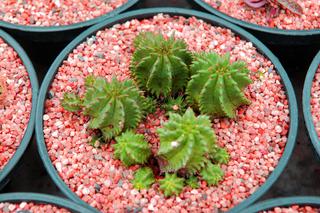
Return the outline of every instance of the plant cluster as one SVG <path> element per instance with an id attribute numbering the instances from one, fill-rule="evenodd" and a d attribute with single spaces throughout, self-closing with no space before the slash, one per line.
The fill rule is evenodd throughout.
<path id="1" fill-rule="evenodd" d="M 7 92 L 7 87 L 5 78 L 0 76 L 0 104 L 4 102 Z"/>
<path id="2" fill-rule="evenodd" d="M 115 139 L 114 150 L 114 157 L 122 161 L 125 166 L 130 166 L 139 164 L 144 166 L 136 171 L 132 183 L 136 189 L 147 189 L 157 180 L 165 196 L 177 195 L 182 191 L 184 186 L 198 189 L 200 180 L 206 181 L 208 185 L 217 185 L 224 175 L 219 165 L 228 163 L 229 157 L 227 151 L 217 145 L 215 133 L 212 127 L 211 119 L 218 117 L 224 117 L 235 118 L 237 108 L 242 105 L 251 104 L 242 91 L 250 84 L 249 72 L 244 62 L 238 61 L 231 64 L 229 55 L 220 56 L 213 52 L 192 54 L 184 41 L 173 37 L 167 38 L 159 34 L 145 32 L 139 34 L 134 41 L 135 50 L 132 59 L 130 68 L 135 78 L 135 82 L 129 80 L 121 82 L 115 79 L 108 83 L 104 78 L 89 76 L 85 80 L 86 91 L 83 97 L 73 93 L 65 93 L 62 103 L 63 108 L 74 113 L 82 109 L 84 114 L 90 117 L 89 128 L 98 129 L 106 142 Z M 157 129 L 160 141 L 160 147 L 157 153 L 153 156 L 148 143 L 141 134 L 136 134 L 134 130 L 145 114 L 154 112 L 156 105 L 160 106 L 168 113 L 169 119 L 162 127 Z M 158 170 L 153 169 L 155 163 Z M 162 177 L 158 181 L 156 176 Z"/>
<path id="3" fill-rule="evenodd" d="M 273 9 L 280 7 L 287 9 L 293 13 L 298 15 L 302 15 L 303 13 L 303 8 L 294 0 L 244 0 L 245 3 L 249 6 L 254 8 L 258 8 L 262 7 L 266 5 L 271 5 L 270 10 Z M 274 13 L 276 13 L 275 11 Z"/>

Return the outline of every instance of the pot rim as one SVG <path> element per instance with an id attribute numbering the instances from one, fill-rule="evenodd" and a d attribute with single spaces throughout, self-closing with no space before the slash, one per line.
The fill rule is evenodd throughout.
<path id="1" fill-rule="evenodd" d="M 192 0 L 199 5 L 207 11 L 234 24 L 238 25 L 245 28 L 270 34 L 286 36 L 294 36 L 298 37 L 309 36 L 320 35 L 320 29 L 300 30 L 286 30 L 262 26 L 245 21 L 238 19 L 221 12 L 202 0 Z"/>
<path id="2" fill-rule="evenodd" d="M 290 117 L 290 127 L 288 135 L 288 140 L 283 154 L 276 168 L 269 176 L 266 182 L 255 192 L 249 197 L 229 211 L 232 212 L 237 212 L 254 202 L 266 192 L 276 180 L 283 170 L 289 159 L 294 148 L 298 125 L 298 114 L 296 98 L 293 88 L 287 74 L 276 56 L 262 43 L 252 35 L 241 28 L 235 25 L 213 15 L 193 10 L 187 9 L 167 7 L 160 7 L 162 8 L 141 9 L 121 14 L 89 28 L 72 41 L 58 56 L 51 66 L 45 77 L 40 91 L 37 110 L 36 131 L 38 149 L 42 160 L 47 170 L 51 177 L 65 195 L 75 201 L 86 205 L 75 193 L 71 191 L 63 180 L 59 176 L 55 168 L 53 167 L 46 149 L 43 132 L 43 123 L 42 116 L 44 112 L 44 104 L 47 91 L 60 65 L 74 48 L 81 43 L 88 37 L 94 35 L 97 31 L 135 18 L 140 19 L 146 18 L 161 13 L 173 15 L 179 15 L 187 17 L 194 16 L 205 21 L 206 22 L 216 26 L 221 26 L 230 29 L 244 39 L 253 43 L 260 52 L 270 59 L 277 69 L 277 73 L 281 76 L 283 84 L 285 87 L 287 96 L 289 101 Z"/>
<path id="3" fill-rule="evenodd" d="M 31 26 L 27 25 L 15 24 L 5 21 L 0 20 L 0 27 L 6 28 L 8 29 L 21 31 L 25 32 L 42 33 L 48 33 L 66 31 L 72 30 L 89 27 L 98 23 L 104 20 L 115 16 L 118 14 L 123 12 L 131 7 L 136 4 L 139 0 L 128 0 L 128 2 L 127 2 L 121 6 L 107 13 L 92 19 L 68 25 L 54 26 Z"/>
<path id="4" fill-rule="evenodd" d="M 246 209 L 240 212 L 241 213 L 254 213 L 266 210 L 269 210 L 276 207 L 284 207 L 294 205 L 315 205 L 320 206 L 320 197 L 312 196 L 294 196 L 290 197 L 285 197 L 273 199 L 266 200 L 253 205 Z"/>
<path id="5" fill-rule="evenodd" d="M 75 212 L 88 213 L 92 213 L 94 212 L 90 210 L 83 206 L 66 199 L 51 195 L 38 193 L 31 193 L 24 192 L 20 193 L 8 193 L 0 194 L 0 202 L 35 202 L 41 204 L 49 204 L 64 208 Z M 93 211 L 96 212 L 98 211 Z"/>
<path id="6" fill-rule="evenodd" d="M 320 64 L 320 50 L 314 58 L 308 70 L 305 80 L 303 90 L 302 102 L 303 106 L 303 111 L 305 123 L 312 143 L 318 155 L 320 156 L 320 140 L 314 125 L 313 121 L 313 117 L 311 111 L 311 107 L 310 103 L 311 99 L 311 90 L 314 78 Z"/>
<path id="7" fill-rule="evenodd" d="M 32 106 L 28 123 L 24 134 L 19 146 L 12 157 L 7 163 L 0 173 L 0 188 L 4 186 L 7 182 L 7 177 L 17 164 L 21 158 L 27 148 L 33 134 L 35 122 L 36 112 L 36 108 L 38 93 L 39 89 L 37 76 L 33 66 L 28 56 L 24 50 L 17 41 L 8 34 L 2 30 L 0 30 L 0 36 L 9 46 L 13 48 L 18 55 L 27 71 L 29 79 L 31 83 L 32 93 Z"/>

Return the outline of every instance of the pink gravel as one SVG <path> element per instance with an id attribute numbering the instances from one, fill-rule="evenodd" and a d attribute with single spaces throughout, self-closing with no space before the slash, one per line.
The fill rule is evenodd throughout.
<path id="1" fill-rule="evenodd" d="M 45 142 L 51 159 L 60 176 L 69 187 L 73 191 L 82 199 L 103 212 L 121 212 L 125 210 L 168 212 L 182 212 L 202 210 L 202 212 L 212 212 L 213 207 L 224 211 L 239 203 L 253 193 L 260 185 L 264 183 L 277 164 L 286 146 L 289 121 L 288 101 L 279 75 L 277 75 L 271 62 L 266 58 L 257 52 L 252 43 L 242 40 L 227 29 L 212 26 L 196 18 L 172 17 L 160 14 L 152 18 L 139 21 L 135 19 L 98 32 L 95 36 L 89 38 L 70 53 L 59 69 L 49 91 L 55 96 L 45 102 L 44 131 Z M 221 54 L 230 51 L 232 60 L 240 59 L 247 62 L 255 80 L 253 84 L 249 86 L 245 92 L 252 102 L 251 106 L 239 108 L 237 120 L 215 119 L 213 127 L 217 135 L 220 145 L 226 148 L 231 157 L 230 162 L 222 167 L 225 172 L 224 180 L 217 186 L 209 187 L 202 181 L 200 189 L 185 188 L 180 196 L 165 199 L 163 194 L 158 190 L 158 184 L 154 184 L 149 190 L 143 190 L 139 191 L 133 188 L 130 182 L 138 166 L 126 168 L 117 160 L 113 160 L 113 149 L 107 145 L 103 145 L 99 148 L 95 148 L 89 145 L 90 131 L 87 131 L 88 121 L 87 117 L 65 111 L 59 104 L 64 92 L 78 91 L 84 92 L 84 78 L 89 75 L 105 76 L 109 81 L 114 74 L 120 80 L 130 78 L 129 64 L 133 49 L 133 39 L 140 31 L 160 31 L 164 34 L 170 35 L 174 33 L 176 37 L 183 39 L 188 43 L 192 51 L 213 50 Z M 158 110 L 155 114 L 149 115 L 145 122 L 140 124 L 138 131 L 143 133 L 152 146 L 153 150 L 157 148 L 158 140 L 155 130 L 166 119 L 163 111 Z"/>
<path id="2" fill-rule="evenodd" d="M 1 20 L 15 24 L 31 26 L 55 26 L 68 25 L 90 20 L 91 19 L 101 16 L 125 4 L 129 0 L 80 0 L 32 0 L 0 0 L 0 20 Z"/>
<path id="3" fill-rule="evenodd" d="M 262 26 L 281 29 L 288 30 L 301 30 L 320 29 L 320 0 L 296 0 L 304 10 L 303 15 L 299 16 L 292 13 L 283 9 L 280 10 L 279 16 L 272 18 L 268 18 L 267 14 L 266 7 L 264 7 L 257 9 L 252 8 L 246 5 L 243 0 L 203 0 L 207 3 L 216 9 L 228 15 L 241 20 Z"/>
<path id="4" fill-rule="evenodd" d="M 24 213 L 27 213 L 28 210 L 31 213 L 54 213 L 67 213 L 71 212 L 67 210 L 63 208 L 62 208 L 47 204 L 35 204 L 31 202 L 29 203 L 25 202 L 17 203 L 10 203 L 6 202 L 4 203 L 0 203 L 0 213 L 19 213 L 19 211 L 24 211 Z"/>
<path id="5" fill-rule="evenodd" d="M 304 206 L 294 205 L 290 207 L 275 207 L 273 210 L 263 211 L 260 213 L 319 213 L 320 211 L 320 209 L 318 208 L 314 208 L 310 206 Z"/>
<path id="6" fill-rule="evenodd" d="M 311 98 L 310 102 L 311 106 L 311 112 L 313 119 L 314 125 L 319 138 L 320 138 L 320 114 L 319 110 L 320 104 L 320 65 L 314 77 L 314 78 L 311 90 Z"/>
<path id="7" fill-rule="evenodd" d="M 32 95 L 31 84 L 26 69 L 18 55 L 14 50 L 14 49 L 7 44 L 0 38 L 0 76 L 5 78 L 7 86 L 7 94 L 4 102 L 0 104 L 0 170 L 3 169 L 6 164 L 11 158 L 20 144 L 28 124 L 32 105 Z"/>

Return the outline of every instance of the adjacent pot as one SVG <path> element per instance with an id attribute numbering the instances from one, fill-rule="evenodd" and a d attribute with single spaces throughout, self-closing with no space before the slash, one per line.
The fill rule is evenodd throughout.
<path id="1" fill-rule="evenodd" d="M 36 74 L 32 64 L 27 55 L 20 45 L 8 34 L 1 30 L 0 31 L 0 37 L 10 46 L 14 49 L 20 58 L 27 71 L 29 79 L 31 83 L 32 91 L 32 107 L 29 121 L 24 134 L 21 142 L 19 146 L 12 157 L 7 163 L 4 168 L 0 172 L 0 189 L 4 187 L 9 180 L 10 174 L 15 167 L 25 151 L 30 141 L 33 134 L 35 118 L 37 98 L 38 94 L 38 82 Z"/>
<path id="2" fill-rule="evenodd" d="M 297 205 L 301 207 L 307 206 L 315 208 L 319 208 L 320 206 L 320 199 L 319 197 L 305 196 L 299 196 L 295 197 L 289 197 L 273 199 L 268 200 L 261 202 L 258 203 L 240 212 L 243 213 L 257 213 L 263 211 L 272 210 L 277 207 L 286 207 L 295 206 Z"/>
<path id="3" fill-rule="evenodd" d="M 51 26 L 47 27 L 35 26 L 26 26 L 22 25 L 14 24 L 0 20 L 0 27 L 17 36 L 21 38 L 37 42 L 67 42 L 71 41 L 74 37 L 89 27 L 102 21 L 106 19 L 114 16 L 125 11 L 131 7 L 139 1 L 137 0 L 128 0 L 128 2 L 106 14 L 90 20 L 82 22 L 69 25 L 61 26 Z"/>
<path id="4" fill-rule="evenodd" d="M 98 31 L 132 19 L 138 19 L 149 18 L 157 14 L 162 13 L 187 17 L 193 16 L 213 25 L 229 28 L 243 39 L 252 42 L 255 47 L 275 65 L 277 72 L 281 77 L 289 104 L 290 118 L 289 131 L 287 137 L 287 142 L 282 156 L 273 172 L 269 176 L 265 183 L 260 187 L 249 197 L 229 211 L 232 212 L 237 212 L 254 202 L 267 191 L 280 175 L 287 163 L 294 148 L 298 125 L 297 106 L 295 95 L 289 79 L 285 71 L 277 58 L 273 55 L 269 49 L 253 36 L 242 29 L 228 22 L 214 16 L 204 13 L 191 10 L 176 8 L 154 8 L 152 9 L 146 9 L 129 12 L 112 18 L 92 27 L 84 32 L 69 44 L 60 54 L 56 59 L 50 68 L 43 82 L 39 96 L 37 112 L 36 134 L 38 147 L 41 158 L 50 176 L 65 195 L 74 201 L 82 204 L 87 205 L 84 201 L 80 199 L 75 193 L 71 191 L 63 180 L 59 176 L 59 174 L 53 165 L 48 154 L 43 132 L 44 124 L 43 118 L 45 109 L 45 103 L 48 93 L 59 67 L 73 49 L 89 37 L 93 35 Z"/>
<path id="5" fill-rule="evenodd" d="M 313 60 L 310 66 L 306 76 L 305 83 L 304 81 L 303 95 L 302 100 L 303 98 L 303 111 L 305 123 L 312 143 L 314 148 L 320 157 L 320 142 L 318 134 L 315 128 L 314 123 L 313 116 L 311 112 L 311 92 L 315 75 L 317 71 L 320 64 L 320 52 L 318 52 L 318 53 Z"/>
<path id="6" fill-rule="evenodd" d="M 261 40 L 269 44 L 282 45 L 310 45 L 315 44 L 320 45 L 320 29 L 304 30 L 282 30 L 280 29 L 261 26 L 237 19 L 225 14 L 214 8 L 203 0 L 192 0 L 199 5 L 204 9 L 209 12 L 234 24 L 238 25 L 246 29 L 251 32 Z"/>
<path id="7" fill-rule="evenodd" d="M 0 203 L 16 203 L 27 202 L 25 203 L 31 202 L 35 204 L 48 204 L 55 207 L 62 208 L 71 212 L 88 213 L 92 213 L 97 212 L 96 210 L 85 207 L 70 201 L 66 199 L 50 195 L 43 194 L 37 193 L 6 193 L 0 195 Z"/>

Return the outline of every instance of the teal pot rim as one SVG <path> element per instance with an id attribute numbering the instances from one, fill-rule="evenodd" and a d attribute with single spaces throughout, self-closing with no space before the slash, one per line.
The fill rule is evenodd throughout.
<path id="1" fill-rule="evenodd" d="M 272 199 L 260 202 L 240 212 L 241 213 L 255 213 L 266 210 L 269 210 L 276 207 L 287 207 L 293 205 L 305 205 L 316 206 L 320 206 L 320 197 L 310 196 L 295 196 L 293 197 L 287 197 Z"/>
<path id="2" fill-rule="evenodd" d="M 302 30 L 285 30 L 274 28 L 267 27 L 240 20 L 219 11 L 214 8 L 203 0 L 192 0 L 196 3 L 209 12 L 232 23 L 248 29 L 249 29 L 266 33 L 271 34 L 283 36 L 295 36 L 300 37 L 309 36 L 320 35 L 320 29 Z"/>
<path id="3" fill-rule="evenodd" d="M 313 118 L 311 112 L 311 107 L 310 103 L 311 99 L 311 90 L 313 82 L 314 77 L 320 64 L 320 50 L 313 60 L 308 70 L 305 80 L 304 84 L 302 101 L 303 103 L 303 111 L 305 123 L 309 134 L 309 136 L 314 147 L 319 156 L 320 156 L 320 140 L 315 128 L 313 121 Z"/>
<path id="4" fill-rule="evenodd" d="M 272 61 L 281 77 L 284 84 L 289 102 L 290 116 L 290 126 L 287 143 L 283 154 L 277 166 L 264 184 L 254 193 L 248 198 L 232 209 L 230 212 L 237 212 L 255 201 L 267 191 L 280 175 L 287 163 L 292 153 L 295 143 L 298 125 L 298 114 L 296 98 L 292 85 L 285 71 L 280 62 L 267 47 L 252 35 L 241 28 L 215 16 L 205 13 L 187 9 L 167 7 L 160 8 L 142 9 L 125 13 L 107 20 L 86 30 L 70 43 L 58 56 L 51 66 L 42 84 L 40 91 L 37 110 L 36 132 L 38 148 L 41 158 L 47 170 L 51 177 L 65 195 L 75 201 L 84 204 L 84 202 L 73 192 L 72 192 L 59 176 L 52 164 L 47 151 L 43 133 L 43 122 L 42 118 L 44 111 L 44 105 L 47 92 L 56 73 L 63 60 L 67 58 L 68 55 L 76 46 L 85 41 L 86 37 L 93 35 L 97 31 L 134 18 L 138 19 L 147 18 L 159 13 L 164 13 L 174 15 L 179 15 L 187 17 L 194 16 L 214 25 L 225 27 L 230 29 L 241 36 L 243 39 L 251 41 L 258 49 L 263 54 Z"/>
<path id="5" fill-rule="evenodd" d="M 137 3 L 140 0 L 128 0 L 128 2 L 117 8 L 105 14 L 95 18 L 91 19 L 90 20 L 77 23 L 68 25 L 56 26 L 31 26 L 16 24 L 0 20 L 0 27 L 8 29 L 26 32 L 39 33 L 48 33 L 55 32 L 68 31 L 77 29 L 86 28 L 96 24 L 106 19 L 114 16 L 125 11 Z"/>
<path id="6" fill-rule="evenodd" d="M 32 107 L 30 116 L 26 130 L 19 146 L 10 160 L 0 172 L 0 188 L 4 187 L 8 180 L 8 176 L 15 167 L 24 153 L 30 141 L 33 134 L 36 114 L 36 108 L 38 93 L 39 89 L 37 76 L 33 66 L 29 58 L 26 53 L 20 45 L 8 34 L 0 29 L 0 37 L 10 46 L 16 51 L 27 71 L 31 83 L 32 91 Z"/>
<path id="7" fill-rule="evenodd" d="M 44 204 L 49 204 L 67 209 L 73 212 L 86 213 L 93 213 L 98 211 L 93 211 L 91 210 L 86 207 L 80 205 L 64 198 L 61 198 L 56 196 L 44 194 L 36 193 L 3 193 L 5 194 L 0 194 L 0 202 L 32 202 Z"/>

